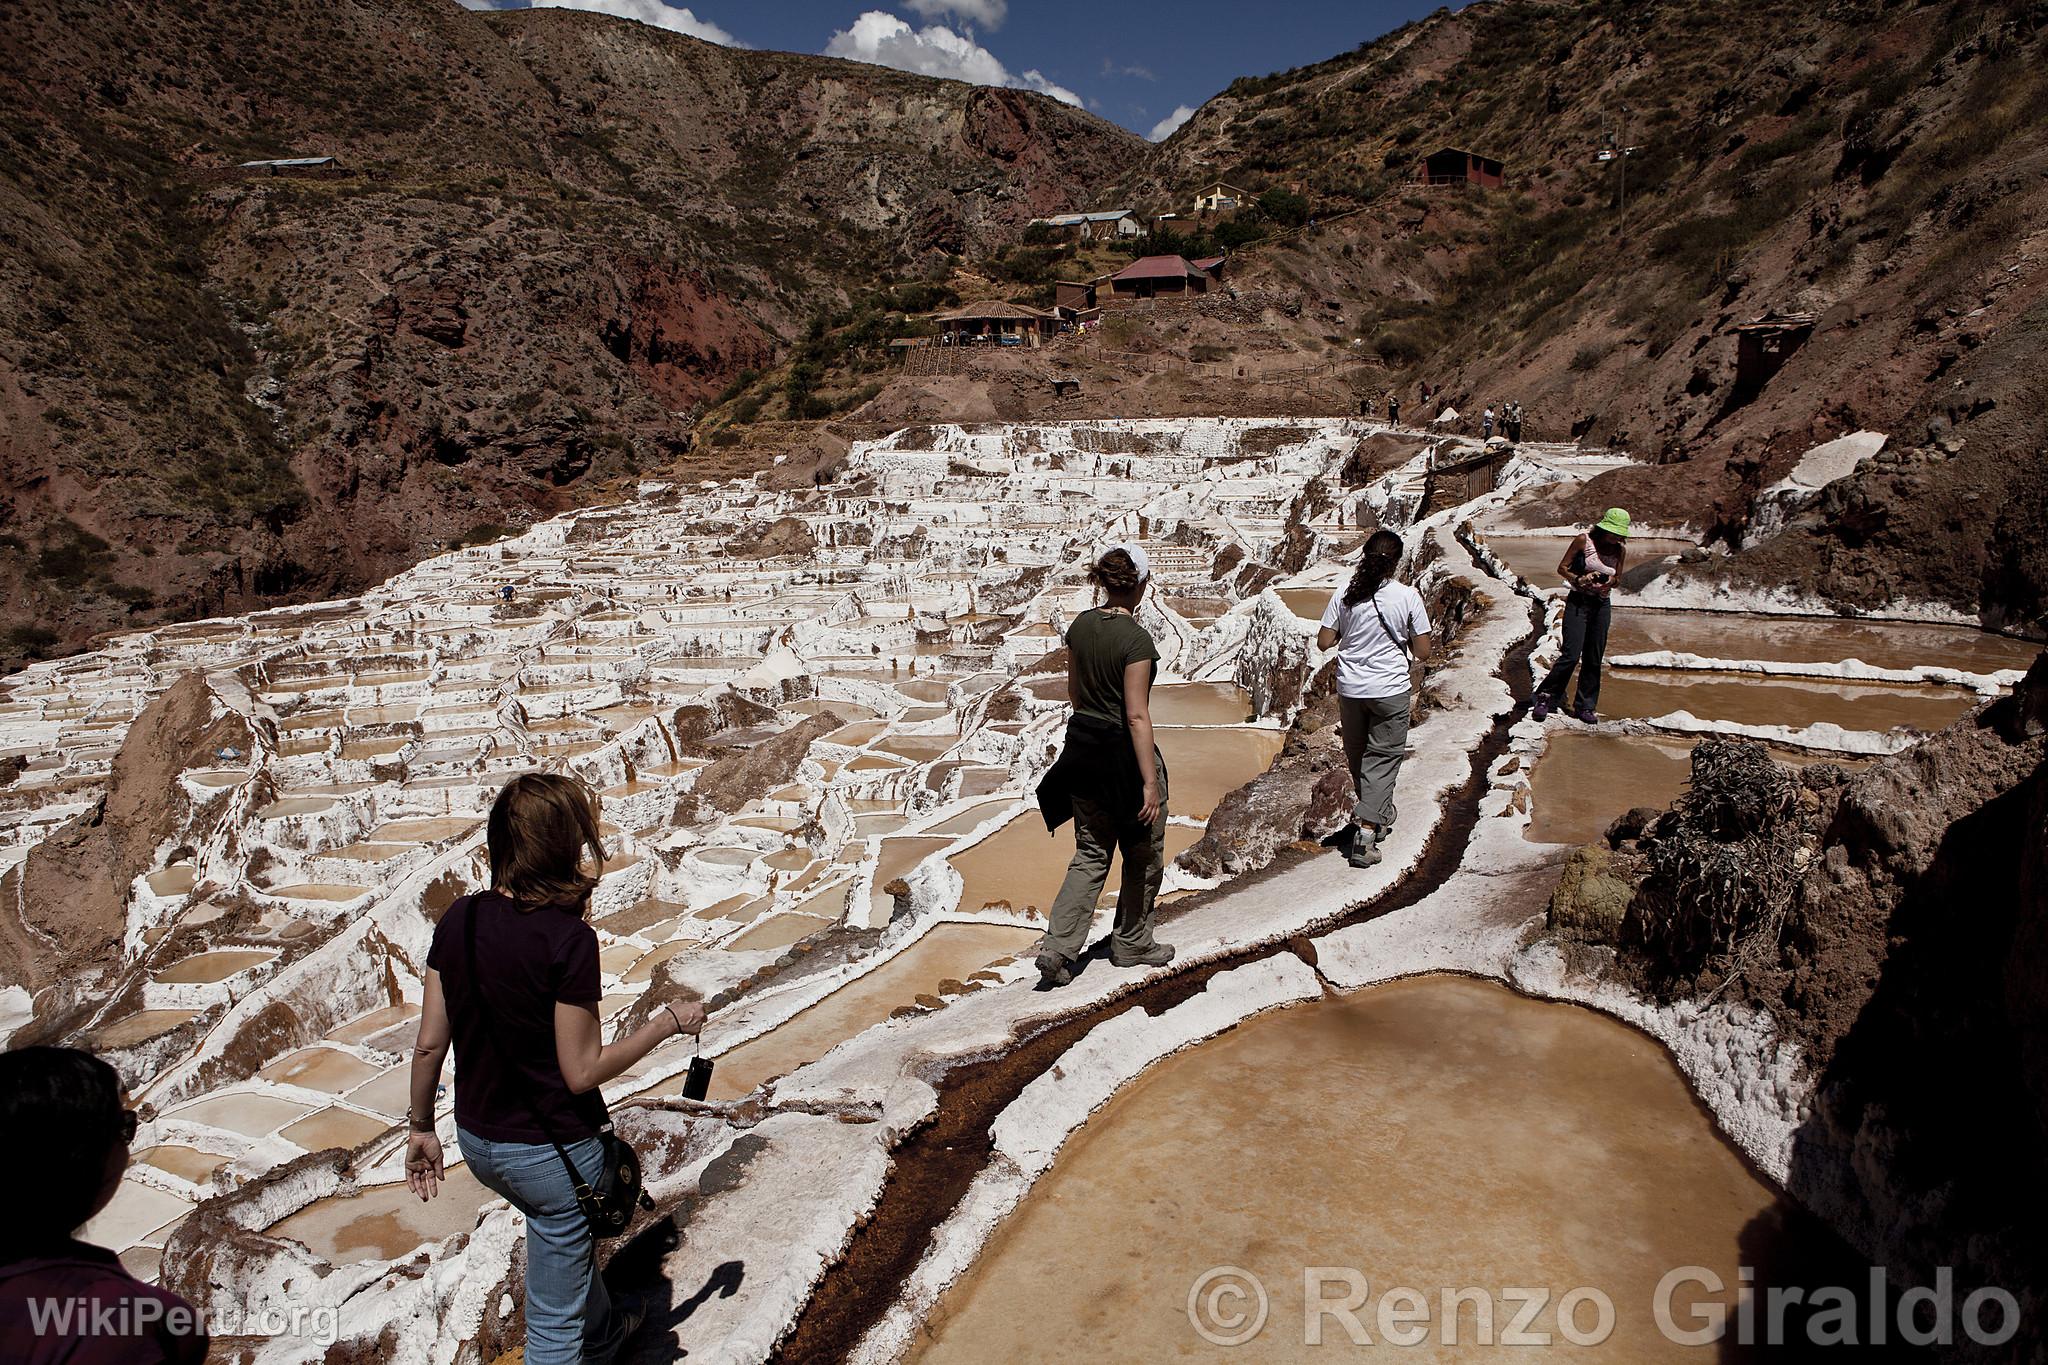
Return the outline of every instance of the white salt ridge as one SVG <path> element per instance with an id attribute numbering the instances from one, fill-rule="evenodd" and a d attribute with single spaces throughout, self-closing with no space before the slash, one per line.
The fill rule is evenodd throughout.
<path id="1" fill-rule="evenodd" d="M 1860 430 L 1812 447 L 1804 453 L 1786 477 L 1760 490 L 1753 503 L 1750 520 L 1744 535 L 1745 549 L 1778 534 L 1795 515 L 1814 503 L 1825 486 L 1855 473 L 1862 463 L 1882 450 L 1888 438 L 1882 433 Z"/>
<path id="2" fill-rule="evenodd" d="M 2010 669 L 1979 673 L 1937 665 L 1921 665 L 1906 669 L 1875 666 L 1852 657 L 1836 662 L 1809 662 L 1713 658 L 1677 651 L 1649 651 L 1607 658 L 1605 665 L 1611 668 L 1646 668 L 1752 674 L 1766 676 L 1830 678 L 1846 681 L 1944 685 L 1967 688 L 1990 697 L 2014 686 L 2024 677 L 2024 670 Z"/>
<path id="3" fill-rule="evenodd" d="M 1786 747 L 1867 756 L 1885 756 L 1907 749 L 1926 737 L 1920 732 L 1907 730 L 1877 731 L 1855 731 L 1824 721 L 1802 726 L 1767 725 L 1699 718 L 1684 709 L 1661 716 L 1603 723 L 1589 728 L 1627 733 L 1657 732 L 1742 737 Z"/>

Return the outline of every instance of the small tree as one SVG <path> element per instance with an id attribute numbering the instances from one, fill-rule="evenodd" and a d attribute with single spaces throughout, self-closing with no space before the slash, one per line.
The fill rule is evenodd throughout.
<path id="1" fill-rule="evenodd" d="M 1264 192 L 1257 201 L 1260 212 L 1269 220 L 1284 227 L 1292 228 L 1305 223 L 1310 215 L 1308 201 L 1301 195 L 1282 187 L 1275 187 Z"/>

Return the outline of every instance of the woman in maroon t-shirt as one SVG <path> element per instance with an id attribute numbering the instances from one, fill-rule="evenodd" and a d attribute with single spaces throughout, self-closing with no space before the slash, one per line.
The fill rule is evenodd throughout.
<path id="1" fill-rule="evenodd" d="M 412 1068 L 408 1183 L 422 1199 L 434 1197 L 445 1168 L 432 1108 L 441 1068 L 452 1041 L 456 1057 L 454 1118 L 458 1145 L 477 1180 L 518 1207 L 527 1219 L 526 1365 L 571 1365 L 609 1361 L 639 1324 L 641 1310 L 614 1308 L 595 1264 L 594 1240 L 554 1144 L 559 1141 L 587 1183 L 603 1169 L 599 1129 L 607 1119 L 598 1086 L 627 1070 L 663 1040 L 702 1029 L 706 1013 L 697 1003 L 671 1002 L 626 1038 L 603 1045 L 597 1012 L 600 984 L 596 935 L 583 917 L 605 859 L 595 801 L 569 777 L 529 772 L 510 781 L 494 803 L 487 826 L 492 889 L 456 900 L 437 925 L 425 975 L 422 1012 Z"/>

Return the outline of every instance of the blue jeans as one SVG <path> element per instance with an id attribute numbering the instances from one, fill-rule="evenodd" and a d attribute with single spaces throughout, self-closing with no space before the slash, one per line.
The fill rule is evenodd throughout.
<path id="1" fill-rule="evenodd" d="M 622 1343 L 606 1286 L 596 1268 L 594 1238 L 558 1154 L 552 1145 L 497 1142 L 457 1129 L 458 1144 L 466 1163 L 482 1185 L 507 1200 L 527 1218 L 525 1307 L 527 1365 L 581 1365 L 585 1362 L 609 1362 Z M 595 1137 L 564 1145 L 574 1164 L 589 1182 L 601 1172 L 602 1146 Z"/>

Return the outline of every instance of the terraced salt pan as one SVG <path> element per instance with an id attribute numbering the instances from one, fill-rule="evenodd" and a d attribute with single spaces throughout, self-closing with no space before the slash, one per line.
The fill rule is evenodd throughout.
<path id="1" fill-rule="evenodd" d="M 380 1068 L 336 1048 L 310 1047 L 298 1050 L 266 1065 L 257 1072 L 264 1079 L 337 1094 L 350 1090 L 379 1073 Z"/>
<path id="2" fill-rule="evenodd" d="M 1844 618 L 1766 616 L 1740 613 L 1704 613 L 1619 608 L 1612 621 L 1607 650 L 1610 660 L 1661 651 L 1707 658 L 1833 665 L 1850 658 L 1880 668 L 1900 670 L 1934 666 L 1981 674 L 2028 668 L 2043 645 L 1973 629 L 1905 622 L 1883 622 Z"/>
<path id="3" fill-rule="evenodd" d="M 769 1032 L 716 1057 L 710 1095 L 712 1099 L 741 1098 L 766 1081 L 815 1059 L 839 1043 L 883 1021 L 896 1009 L 913 1004 L 919 995 L 936 996 L 943 982 L 964 980 L 996 960 L 1028 950 L 1038 938 L 1037 931 L 996 925 L 946 924 L 929 929 L 916 943 Z M 653 1087 L 650 1094 L 680 1094 L 681 1078 Z"/>
<path id="4" fill-rule="evenodd" d="M 1926 731 L 1940 729 L 1967 712 L 1981 700 L 1976 693 L 1962 688 L 1809 682 L 1793 679 L 1647 669 L 1614 670 L 1603 675 L 1599 706 L 1602 717 L 1650 719 L 1684 711 L 1702 720 L 1797 728 L 1830 723 L 1852 731 L 1883 731 L 1899 726 Z"/>
<path id="5" fill-rule="evenodd" d="M 166 967 L 152 975 L 155 981 L 166 984 L 209 984 L 229 979 L 275 957 L 276 953 L 270 950 L 224 949 L 197 954 Z"/>
<path id="6" fill-rule="evenodd" d="M 1423 1285 L 1435 1310 L 1437 1286 L 1548 1287 L 1550 1300 L 1534 1329 L 1556 1334 L 1556 1303 L 1575 1286 L 1598 1287 L 1619 1307 L 1614 1335 L 1595 1358 L 1692 1362 L 1700 1351 L 1665 1339 L 1648 1310 L 1666 1268 L 1705 1265 L 1728 1287 L 1712 1300 L 1732 1305 L 1743 1267 L 1755 1259 L 1749 1228 L 1776 1198 L 1714 1130 L 1663 1051 L 1645 1036 L 1590 1011 L 1526 1000 L 1496 985 L 1435 976 L 1277 1011 L 1161 1063 L 1110 1101 L 1065 1147 L 971 1272 L 939 1299 L 909 1360 L 1067 1359 L 1160 1360 L 1184 1358 L 1196 1343 L 1186 1310 L 1189 1290 L 1215 1265 L 1243 1267 L 1269 1289 L 1272 1341 L 1255 1344 L 1256 1359 L 1321 1358 L 1329 1353 L 1301 1347 L 1304 1265 L 1366 1267 L 1372 1290 Z M 1428 1359 L 1488 1356 L 1467 1308 L 1463 1352 Z M 1672 1301 L 1682 1322 L 1706 1299 L 1693 1291 Z M 1079 1293 L 1071 1275 L 1082 1264 L 1103 1268 Z M 1227 1134 L 1288 1134 L 1249 1148 Z M 1345 1345 L 1341 1325 L 1330 1322 L 1328 1340 Z"/>
<path id="7" fill-rule="evenodd" d="M 1570 544 L 1570 537 L 1508 535 L 1482 530 L 1487 547 L 1506 568 L 1538 592 L 1563 591 L 1566 587 L 1556 568 Z M 1644 566 L 1669 563 L 1694 546 L 1692 541 L 1648 536 L 1630 537 L 1624 576 L 1629 579 Z M 1625 591 L 1616 599 L 1618 608 L 1628 598 Z"/>
<path id="8" fill-rule="evenodd" d="M 1678 796 L 1690 778 L 1690 742 L 1644 735 L 1565 731 L 1553 733 L 1530 775 L 1531 815 L 1526 836 L 1534 842 L 1573 845 L 1596 842 L 1615 818 L 1640 805 L 1662 809 Z M 1793 767 L 1824 761 L 1850 768 L 1863 766 L 1868 760 L 1842 755 L 1774 749 L 1772 757 Z"/>
<path id="9" fill-rule="evenodd" d="M 411 1255 L 419 1246 L 471 1231 L 483 1206 L 495 1197 L 478 1183 L 462 1163 L 446 1167 L 447 1178 L 434 1200 L 422 1202 L 401 1183 L 379 1186 L 352 1196 L 333 1196 L 318 1201 L 267 1229 L 267 1235 L 296 1241 L 335 1266 L 363 1260 L 395 1260 Z"/>

